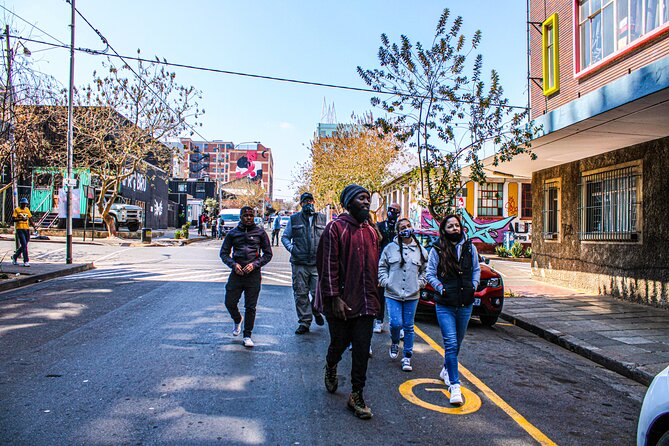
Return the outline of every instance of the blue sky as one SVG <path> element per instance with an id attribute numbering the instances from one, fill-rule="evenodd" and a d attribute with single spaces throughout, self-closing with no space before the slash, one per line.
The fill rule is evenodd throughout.
<path id="1" fill-rule="evenodd" d="M 521 0 L 414 1 L 378 0 L 325 2 L 321 1 L 229 1 L 117 0 L 110 2 L 95 0 L 77 0 L 77 7 L 108 40 L 119 53 L 130 55 L 140 48 L 145 56 L 165 58 L 169 61 L 248 73 L 359 87 L 366 87 L 356 72 L 356 67 L 373 68 L 378 66 L 377 53 L 382 32 L 395 42 L 403 33 L 413 41 L 431 42 L 435 25 L 444 7 L 450 8 L 452 15 L 462 15 L 467 35 L 479 28 L 483 33 L 482 53 L 486 70 L 498 69 L 508 97 L 514 105 L 526 105 L 526 2 Z M 208 139 L 231 140 L 236 143 L 256 140 L 273 149 L 275 161 L 276 198 L 290 198 L 292 194 L 291 179 L 296 163 L 307 159 L 307 147 L 320 120 L 324 100 L 335 105 L 338 121 L 346 122 L 352 113 L 361 114 L 370 110 L 370 94 L 176 69 L 177 78 L 182 84 L 193 85 L 203 92 L 201 104 L 206 111 L 199 132 Z M 5 0 L 1 4 L 55 37 L 69 43 L 70 6 L 63 0 Z M 36 52 L 40 45 L 27 43 L 40 70 L 54 76 L 67 85 L 69 69 L 68 50 L 55 49 Z M 104 58 L 76 53 L 76 84 L 87 83 Z M 82 20 L 77 19 L 77 46 L 100 49 L 104 46 Z M 20 34 L 52 40 L 41 32 L 13 17 L 13 24 Z"/>

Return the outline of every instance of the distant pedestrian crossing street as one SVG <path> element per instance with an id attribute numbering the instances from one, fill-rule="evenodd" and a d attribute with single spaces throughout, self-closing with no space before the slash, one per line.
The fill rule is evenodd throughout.
<path id="1" fill-rule="evenodd" d="M 145 281 L 192 282 L 226 282 L 231 271 L 224 269 L 192 269 L 186 270 L 182 267 L 174 266 L 167 267 L 159 265 L 143 265 L 139 267 L 104 267 L 65 277 L 60 280 L 70 281 L 87 280 L 113 281 L 122 280 Z M 290 285 L 292 281 L 290 270 L 270 268 L 262 270 L 263 284 L 276 285 Z"/>

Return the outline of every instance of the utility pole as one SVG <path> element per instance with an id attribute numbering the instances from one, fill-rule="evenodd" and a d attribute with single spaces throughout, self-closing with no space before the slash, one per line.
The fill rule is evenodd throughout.
<path id="1" fill-rule="evenodd" d="M 12 186 L 13 208 L 18 208 L 17 166 L 16 165 L 16 148 L 14 132 L 15 121 L 13 95 L 12 74 L 12 66 L 13 52 L 10 45 L 10 40 L 9 25 L 6 25 L 5 29 L 7 45 L 7 83 L 6 90 L 9 119 L 7 124 L 8 126 L 8 136 L 10 144 L 10 165 Z"/>
<path id="2" fill-rule="evenodd" d="M 75 183 L 72 173 L 73 169 L 73 101 L 74 79 L 74 56 L 75 34 L 75 16 L 76 12 L 75 5 L 75 0 L 71 0 L 71 35 L 70 58 L 70 73 L 68 103 L 68 118 L 67 141 L 67 164 L 66 187 L 67 197 L 66 204 L 67 208 L 66 227 L 66 264 L 72 264 L 72 237 L 73 233 L 72 228 L 72 188 Z"/>

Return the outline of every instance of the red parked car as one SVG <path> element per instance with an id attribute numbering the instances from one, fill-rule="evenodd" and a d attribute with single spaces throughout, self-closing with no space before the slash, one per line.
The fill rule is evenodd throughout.
<path id="1" fill-rule="evenodd" d="M 501 275 L 486 264 L 487 260 L 481 257 L 480 265 L 481 271 L 480 282 L 474 296 L 475 298 L 472 315 L 478 317 L 483 325 L 488 326 L 493 326 L 497 321 L 503 307 L 504 299 L 504 290 L 503 281 Z M 434 290 L 429 284 L 421 291 L 418 310 L 434 312 L 435 303 L 434 300 Z M 429 251 L 438 238 L 438 232 L 431 230 L 416 230 L 415 233 L 419 243 Z"/>

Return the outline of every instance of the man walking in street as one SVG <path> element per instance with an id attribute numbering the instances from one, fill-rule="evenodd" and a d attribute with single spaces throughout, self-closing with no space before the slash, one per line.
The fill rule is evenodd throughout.
<path id="1" fill-rule="evenodd" d="M 223 262 L 232 269 L 226 285 L 225 305 L 233 320 L 234 324 L 232 334 L 237 337 L 242 331 L 242 321 L 243 323 L 243 345 L 248 348 L 254 347 L 254 343 L 251 338 L 255 320 L 257 303 L 261 286 L 261 268 L 269 262 L 273 255 L 268 236 L 263 228 L 257 226 L 254 222 L 255 213 L 252 207 L 245 206 L 240 209 L 240 222 L 238 226 L 229 231 L 225 238 L 220 251 L 220 256 Z M 244 317 L 239 313 L 238 304 L 243 292 L 245 312 Z"/>
<path id="2" fill-rule="evenodd" d="M 301 212 L 291 215 L 281 239 L 284 246 L 291 254 L 292 284 L 299 326 L 294 333 L 300 335 L 309 332 L 312 319 L 320 326 L 324 325 L 323 316 L 313 307 L 313 303 L 309 298 L 310 292 L 313 300 L 315 295 L 318 277 L 316 266 L 316 253 L 319 241 L 326 224 L 326 218 L 324 214 L 316 212 L 313 195 L 306 191 L 300 197 Z"/>
<path id="3" fill-rule="evenodd" d="M 380 242 L 379 253 L 383 252 L 386 246 L 392 242 L 396 236 L 396 224 L 401 211 L 400 205 L 396 203 L 392 203 L 388 206 L 387 213 L 387 219 L 377 223 L 377 227 L 382 237 Z M 376 318 L 373 329 L 374 333 L 381 333 L 382 331 L 385 314 L 385 303 L 384 288 L 380 286 L 378 290 L 380 305 L 379 313 Z"/>
<path id="4" fill-rule="evenodd" d="M 17 239 L 19 247 L 12 256 L 12 263 L 17 266 L 19 256 L 23 255 L 23 267 L 30 267 L 28 249 L 28 244 L 30 240 L 30 225 L 36 230 L 36 226 L 32 219 L 32 215 L 28 206 L 29 203 L 27 198 L 21 198 L 19 202 L 19 207 L 15 208 L 13 212 L 12 218 L 15 225 L 15 235 Z"/>
<path id="5" fill-rule="evenodd" d="M 279 247 L 279 235 L 281 227 L 281 218 L 278 212 L 274 219 L 273 223 L 272 232 L 272 246 L 275 246 L 275 242 L 277 247 L 278 245 Z"/>
<path id="6" fill-rule="evenodd" d="M 351 376 L 352 392 L 349 396 L 347 406 L 360 419 L 370 419 L 372 414 L 363 397 L 374 319 L 379 310 L 379 302 L 377 293 L 379 252 L 377 231 L 368 223 L 370 203 L 370 193 L 364 188 L 354 183 L 345 187 L 340 196 L 341 206 L 349 212 L 342 214 L 327 225 L 321 237 L 317 252 L 317 268 L 319 276 L 317 294 L 317 308 L 326 315 L 330 334 L 330 344 L 327 351 L 324 382 L 328 392 L 334 393 L 338 388 L 337 366 L 349 344 L 352 344 L 352 363 Z"/>

